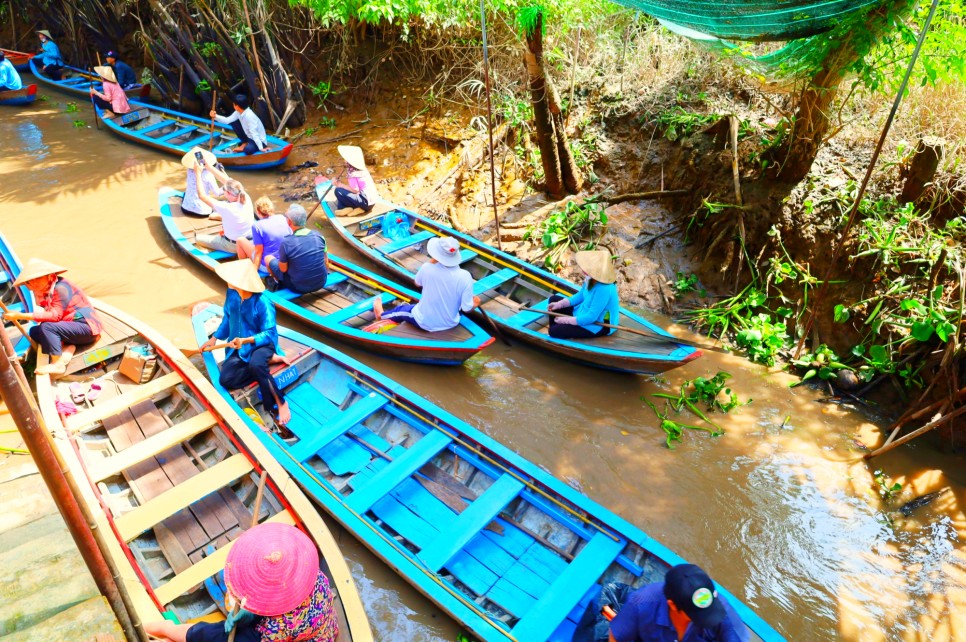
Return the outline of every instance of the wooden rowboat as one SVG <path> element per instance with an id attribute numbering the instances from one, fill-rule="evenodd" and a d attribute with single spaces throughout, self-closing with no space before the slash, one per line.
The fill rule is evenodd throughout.
<path id="1" fill-rule="evenodd" d="M 618 581 L 635 587 L 660 580 L 671 565 L 683 562 L 678 556 L 623 519 L 459 419 L 358 362 L 299 333 L 279 327 L 281 346 L 298 357 L 288 366 L 279 366 L 274 375 L 292 412 L 290 439 L 259 431 L 258 436 L 295 479 L 321 505 L 394 570 L 482 640 L 492 642 L 572 641 L 577 622 L 605 582 Z M 777 642 L 783 638 L 744 604 L 721 590 L 758 640 Z M 193 315 L 196 341 L 204 342 L 221 321 L 221 309 L 211 304 Z M 219 391 L 237 407 L 254 407 L 263 422 L 270 421 L 254 390 Z M 210 378 L 217 381 L 222 351 L 204 355 Z"/>
<path id="2" fill-rule="evenodd" d="M 98 343 L 75 355 L 65 377 L 52 383 L 46 374 L 36 377 L 39 405 L 59 453 L 80 490 L 80 499 L 96 523 L 106 555 L 118 571 L 120 588 L 127 597 L 137 624 L 168 618 L 183 622 L 221 617 L 223 581 L 220 575 L 233 541 L 255 521 L 293 523 L 313 538 L 321 553 L 323 568 L 337 594 L 336 611 L 340 619 L 340 642 L 372 642 L 372 634 L 349 569 L 334 538 L 311 503 L 262 444 L 234 407 L 226 403 L 187 359 L 163 337 L 132 318 L 103 303 L 92 301 L 105 327 Z M 137 384 L 118 370 L 126 345 L 154 349 L 158 368 L 150 379 Z M 64 414 L 64 407 L 74 396 L 78 414 Z M 90 399 L 94 384 L 101 388 L 95 401 L 81 401 L 80 394 Z M 47 363 L 46 355 L 40 355 L 39 364 Z"/>
<path id="3" fill-rule="evenodd" d="M 12 311 L 21 312 L 33 312 L 35 303 L 33 295 L 25 286 L 14 288 L 13 283 L 19 275 L 22 269 L 22 265 L 3 235 L 0 232 L 0 299 L 6 307 Z M 23 335 L 13 322 L 2 321 L 3 330 L 10 339 L 18 356 L 23 354 L 29 349 L 29 341 Z M 21 322 L 21 327 L 28 328 L 32 322 Z M 4 312 L 0 308 L 0 316 Z"/>
<path id="4" fill-rule="evenodd" d="M 22 72 L 29 71 L 29 61 L 37 54 L 22 52 L 0 48 L 6 59 L 10 61 L 18 72 Z"/>
<path id="5" fill-rule="evenodd" d="M 293 149 L 293 145 L 275 136 L 268 135 L 268 144 L 263 150 L 251 155 L 231 151 L 240 143 L 231 127 L 215 123 L 212 131 L 211 121 L 175 111 L 130 100 L 131 112 L 104 119 L 102 110 L 96 109 L 98 115 L 110 131 L 124 139 L 159 151 L 180 157 L 196 146 L 208 149 L 211 140 L 212 152 L 223 165 L 238 170 L 253 170 L 271 168 L 283 164 Z"/>
<path id="6" fill-rule="evenodd" d="M 331 271 L 324 290 L 302 295 L 286 290 L 264 293 L 278 309 L 313 326 L 321 332 L 362 349 L 400 360 L 440 365 L 458 365 L 493 342 L 492 338 L 468 317 L 463 316 L 460 325 L 447 331 L 430 333 L 404 323 L 379 334 L 362 330 L 374 320 L 372 310 L 373 302 L 378 295 L 388 307 L 391 300 L 418 301 L 419 294 L 340 258 L 329 255 Z M 159 192 L 159 207 L 166 230 L 178 247 L 205 267 L 213 271 L 220 261 L 236 259 L 233 255 L 200 247 L 193 242 L 197 234 L 219 234 L 221 227 L 220 222 L 182 215 L 180 207 L 183 192 L 162 188 Z"/>
<path id="7" fill-rule="evenodd" d="M 17 90 L 4 91 L 0 92 L 0 105 L 19 106 L 29 104 L 34 102 L 36 98 L 37 87 L 34 83 Z"/>
<path id="8" fill-rule="evenodd" d="M 622 307 L 619 325 L 643 332 L 649 336 L 620 331 L 603 337 L 575 340 L 553 338 L 547 333 L 548 317 L 540 311 L 529 311 L 522 308 L 546 309 L 551 295 L 557 293 L 568 296 L 579 291 L 577 285 L 490 246 L 469 235 L 461 233 L 400 206 L 382 202 L 377 205 L 382 211 L 405 216 L 414 232 L 402 240 L 393 241 L 383 235 L 381 226 L 384 215 L 344 218 L 336 214 L 334 201 L 322 201 L 322 208 L 335 230 L 354 247 L 386 269 L 411 283 L 420 266 L 431 259 L 422 247 L 433 236 L 451 236 L 458 240 L 463 249 L 461 266 L 469 271 L 476 281 L 473 292 L 483 300 L 482 308 L 504 333 L 539 349 L 583 364 L 611 370 L 635 373 L 659 373 L 696 359 L 702 353 L 694 348 L 678 343 L 674 336 L 640 316 Z M 316 187 L 319 197 L 328 191 L 329 183 L 325 181 Z"/>
<path id="9" fill-rule="evenodd" d="M 62 91 L 71 94 L 84 100 L 90 102 L 89 90 L 92 83 L 96 90 L 101 91 L 102 87 L 98 76 L 82 69 L 65 65 L 61 69 L 62 76 L 60 80 L 54 80 L 43 73 L 35 58 L 31 58 L 29 62 L 30 71 L 42 84 Z M 151 90 L 151 84 L 138 84 L 124 91 L 129 99 L 142 98 L 147 98 Z"/>

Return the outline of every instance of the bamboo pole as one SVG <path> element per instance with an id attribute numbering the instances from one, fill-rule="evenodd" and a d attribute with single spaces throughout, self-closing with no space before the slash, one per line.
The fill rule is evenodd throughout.
<path id="1" fill-rule="evenodd" d="M 498 246 L 499 250 L 503 251 L 498 209 L 496 200 L 495 177 L 495 167 L 493 145 L 493 128 L 491 98 L 491 91 L 489 67 L 485 8 L 485 0 L 480 0 L 480 4 L 482 31 L 482 41 L 484 64 L 484 71 L 487 113 L 487 127 L 489 139 L 489 151 L 491 182 L 491 193 Z"/>
<path id="2" fill-rule="evenodd" d="M 210 152 L 213 147 L 213 140 L 215 120 L 215 116 L 212 114 L 211 119 L 208 148 Z M 213 114 L 216 110 L 217 102 L 217 90 L 213 90 L 211 107 L 211 111 Z"/>
<path id="3" fill-rule="evenodd" d="M 961 407 L 892 442 L 879 448 L 864 456 L 865 459 L 870 459 L 885 453 L 922 435 L 966 412 L 966 405 Z"/>

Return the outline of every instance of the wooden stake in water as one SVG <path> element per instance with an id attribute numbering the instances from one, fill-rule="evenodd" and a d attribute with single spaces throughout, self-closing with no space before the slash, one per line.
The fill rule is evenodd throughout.
<path id="1" fill-rule="evenodd" d="M 485 0 L 480 0 L 482 31 L 482 40 L 484 63 L 484 72 L 487 109 L 487 126 L 489 138 L 489 153 L 491 180 L 491 192 L 496 230 L 498 248 L 503 251 L 499 217 L 496 200 L 495 179 L 495 171 L 493 141 L 491 96 L 486 25 L 485 8 Z"/>

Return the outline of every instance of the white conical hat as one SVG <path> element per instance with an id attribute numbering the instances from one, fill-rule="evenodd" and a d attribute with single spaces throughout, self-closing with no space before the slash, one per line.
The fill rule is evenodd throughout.
<path id="1" fill-rule="evenodd" d="M 196 146 L 191 149 L 182 157 L 181 162 L 184 167 L 188 169 L 193 169 L 196 161 L 195 156 L 196 152 L 201 152 L 207 167 L 214 167 L 217 163 L 217 157 L 211 152 L 200 147 Z"/>
<path id="2" fill-rule="evenodd" d="M 67 271 L 67 269 L 57 265 L 40 259 L 32 258 L 28 262 L 15 281 L 13 285 L 18 286 L 32 280 L 53 274 L 59 274 Z"/>
<path id="3" fill-rule="evenodd" d="M 355 168 L 358 169 L 365 169 L 366 167 L 363 151 L 357 146 L 348 146 L 342 145 L 338 147 L 338 151 L 345 161 Z"/>
<path id="4" fill-rule="evenodd" d="M 616 272 L 613 265 L 610 252 L 603 250 L 589 250 L 587 251 L 581 251 L 576 253 L 576 263 L 583 271 L 596 281 L 606 284 L 614 283 L 616 280 Z"/>
<path id="5" fill-rule="evenodd" d="M 262 293 L 265 289 L 264 283 L 261 280 L 253 263 L 247 259 L 242 259 L 220 264 L 216 269 L 216 274 L 229 285 L 239 290 L 254 293 Z"/>
<path id="6" fill-rule="evenodd" d="M 94 72 L 104 79 L 115 84 L 117 81 L 113 68 L 105 65 L 105 66 L 94 66 Z"/>

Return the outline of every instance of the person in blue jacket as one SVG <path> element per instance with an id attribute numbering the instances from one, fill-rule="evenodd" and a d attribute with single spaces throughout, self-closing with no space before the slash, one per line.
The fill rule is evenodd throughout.
<path id="1" fill-rule="evenodd" d="M 54 80 L 61 80 L 61 70 L 64 65 L 64 61 L 61 55 L 59 48 L 53 39 L 49 31 L 45 30 L 38 30 L 37 33 L 41 43 L 41 49 L 39 53 L 35 58 L 42 72 L 50 78 Z"/>
<path id="2" fill-rule="evenodd" d="M 0 91 L 18 90 L 22 88 L 22 81 L 18 73 L 11 62 L 6 59 L 2 50 L 0 50 Z"/>
<path id="3" fill-rule="evenodd" d="M 201 346 L 202 350 L 212 347 L 218 341 L 228 342 L 230 348 L 220 370 L 219 384 L 227 390 L 241 389 L 257 381 L 264 406 L 272 415 L 280 426 L 287 424 L 291 417 L 290 410 L 269 369 L 278 351 L 278 337 L 275 308 L 270 300 L 262 296 L 265 288 L 253 263 L 247 259 L 218 264 L 216 272 L 228 285 L 222 322 L 210 339 Z"/>
<path id="4" fill-rule="evenodd" d="M 580 251 L 576 255 L 576 263 L 587 277 L 581 290 L 567 299 L 557 293 L 549 299 L 548 310 L 558 314 L 550 316 L 549 335 L 554 338 L 573 339 L 584 339 L 608 335 L 615 330 L 599 326 L 599 322 L 617 326 L 619 322 L 619 299 L 616 283 L 616 273 L 609 252 L 604 250 Z"/>
<path id="5" fill-rule="evenodd" d="M 117 83 L 125 90 L 129 89 L 139 84 L 134 70 L 131 66 L 118 59 L 115 51 L 109 51 L 105 54 L 105 58 L 108 65 L 114 68 Z"/>

